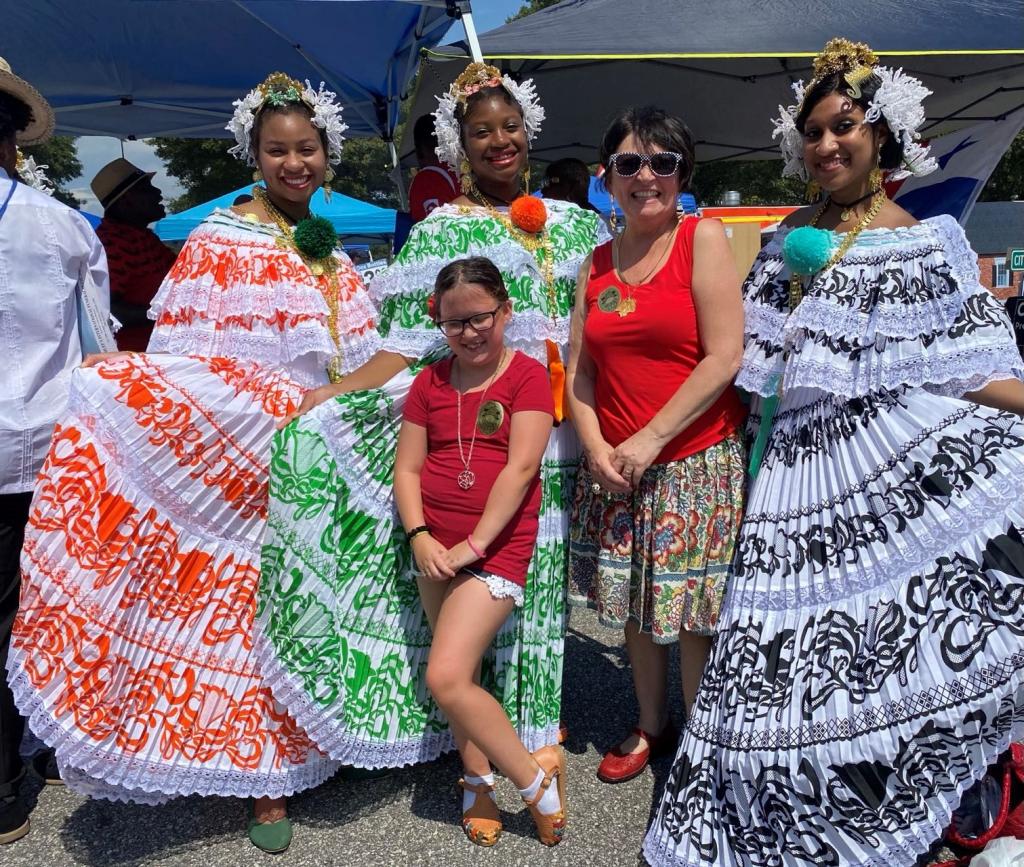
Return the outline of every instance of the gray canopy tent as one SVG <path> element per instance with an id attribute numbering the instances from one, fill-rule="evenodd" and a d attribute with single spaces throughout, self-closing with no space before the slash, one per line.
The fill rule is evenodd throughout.
<path id="1" fill-rule="evenodd" d="M 935 93 L 926 103 L 929 118 L 923 134 L 930 137 L 986 119 L 997 119 L 1024 107 L 1024 0 L 767 0 L 718 0 L 711 4 L 685 0 L 567 0 L 479 36 L 483 56 L 518 79 L 533 78 L 548 116 L 532 153 L 544 162 L 571 155 L 593 162 L 602 130 L 618 109 L 633 104 L 655 103 L 686 118 L 698 141 L 697 156 L 700 161 L 778 156 L 770 121 L 778 104 L 792 104 L 791 81 L 809 78 L 812 58 L 836 35 L 869 43 L 886 65 L 901 66 Z M 468 61 L 466 46 L 456 45 L 427 51 L 412 117 L 435 110 L 435 96 L 445 90 Z M 408 137 L 402 144 L 403 154 L 413 149 Z"/>

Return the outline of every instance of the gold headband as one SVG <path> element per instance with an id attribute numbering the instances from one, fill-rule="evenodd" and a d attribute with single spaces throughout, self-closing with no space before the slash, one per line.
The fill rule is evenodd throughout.
<path id="1" fill-rule="evenodd" d="M 459 104 L 464 105 L 470 96 L 487 87 L 503 87 L 503 80 L 502 73 L 494 66 L 478 62 L 474 62 L 468 65 L 464 71 L 458 76 L 452 86 L 451 94 Z"/>
<path id="2" fill-rule="evenodd" d="M 823 50 L 815 59 L 813 63 L 814 75 L 807 88 L 808 92 L 820 80 L 831 74 L 841 74 L 848 85 L 847 93 L 853 99 L 861 98 L 861 85 L 872 75 L 874 68 L 878 63 L 878 58 L 866 43 L 856 43 L 843 38 L 834 38 L 827 43 Z"/>

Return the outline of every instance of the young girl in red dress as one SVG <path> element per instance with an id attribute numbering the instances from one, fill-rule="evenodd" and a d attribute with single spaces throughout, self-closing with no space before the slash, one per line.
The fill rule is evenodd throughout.
<path id="1" fill-rule="evenodd" d="M 513 310 L 499 270 L 488 258 L 476 257 L 451 262 L 437 275 L 432 311 L 453 355 L 424 369 L 415 379 L 405 406 L 396 457 L 394 484 L 398 509 L 417 563 L 419 592 L 434 634 L 425 678 L 435 700 L 448 717 L 465 767 L 462 824 L 468 838 L 478 845 L 491 846 L 503 830 L 495 799 L 491 761 L 518 787 L 534 819 L 540 840 L 550 846 L 560 842 L 565 826 L 565 761 L 560 747 L 546 747 L 532 754 L 524 747 L 498 701 L 477 684 L 481 657 L 514 606 L 522 604 L 529 562 L 536 539 L 541 495 L 539 469 L 553 422 L 553 401 L 546 370 L 540 363 L 504 345 L 504 330 Z"/>

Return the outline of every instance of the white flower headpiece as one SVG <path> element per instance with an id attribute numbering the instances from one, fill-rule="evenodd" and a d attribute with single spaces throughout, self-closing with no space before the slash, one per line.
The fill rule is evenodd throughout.
<path id="1" fill-rule="evenodd" d="M 803 161 L 803 140 L 795 122 L 803 103 L 806 91 L 827 74 L 842 72 L 848 85 L 847 92 L 853 98 L 861 97 L 860 85 L 873 75 L 879 79 L 880 83 L 865 113 L 864 123 L 873 123 L 883 119 L 891 133 L 903 146 L 903 161 L 900 167 L 889 174 L 889 179 L 896 180 L 913 175 L 925 175 L 939 168 L 928 148 L 920 144 L 917 130 L 925 120 L 923 100 L 932 93 L 917 79 L 898 69 L 878 66 L 876 57 L 866 45 L 833 38 L 814 62 L 814 76 L 808 86 L 801 81 L 792 85 L 796 99 L 795 105 L 779 106 L 779 116 L 773 120 L 773 139 L 781 136 L 780 149 L 784 161 L 783 176 L 808 180 L 809 176 Z"/>
<path id="2" fill-rule="evenodd" d="M 520 107 L 528 140 L 532 142 L 540 131 L 545 115 L 544 108 L 540 105 L 532 79 L 518 84 L 493 66 L 475 62 L 470 64 L 451 86 L 446 94 L 438 97 L 439 108 L 434 112 L 436 137 L 438 142 L 436 153 L 439 159 L 458 173 L 466 156 L 462 141 L 457 111 L 460 105 L 464 106 L 471 95 L 486 87 L 503 87 L 512 97 Z"/>
<path id="3" fill-rule="evenodd" d="M 257 115 L 265 104 L 282 105 L 302 102 L 313 111 L 311 122 L 325 132 L 328 145 L 328 161 L 334 165 L 340 162 L 344 138 L 342 134 L 348 127 L 341 119 L 342 108 L 336 101 L 336 93 L 325 89 L 324 81 L 320 83 L 319 90 L 314 90 L 308 79 L 303 83 L 277 71 L 241 99 L 234 102 L 235 110 L 233 117 L 226 127 L 235 137 L 236 143 L 228 152 L 251 165 L 256 165 L 251 136 Z"/>
<path id="4" fill-rule="evenodd" d="M 18 175 L 25 184 L 47 195 L 54 195 L 54 187 L 44 172 L 50 166 L 46 165 L 38 165 L 32 156 L 24 154 L 19 148 L 16 152 L 16 171 Z"/>

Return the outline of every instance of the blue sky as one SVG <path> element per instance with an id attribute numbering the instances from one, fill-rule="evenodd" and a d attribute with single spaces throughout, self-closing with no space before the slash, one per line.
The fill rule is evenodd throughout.
<path id="1" fill-rule="evenodd" d="M 103 213 L 89 187 L 89 182 L 107 162 L 122 156 L 122 144 L 118 139 L 110 137 L 80 137 L 77 142 L 79 158 L 83 166 L 82 176 L 70 182 L 67 186 L 83 203 L 83 209 L 98 214 Z M 167 175 L 162 162 L 148 145 L 140 141 L 123 143 L 125 157 L 144 170 L 158 172 L 153 182 L 164 192 L 165 201 L 178 195 L 183 191 L 177 181 Z M 482 33 L 500 26 L 523 5 L 524 0 L 473 0 L 472 4 L 474 21 L 478 32 Z M 463 37 L 462 23 L 455 23 L 443 42 L 455 41 Z"/>

